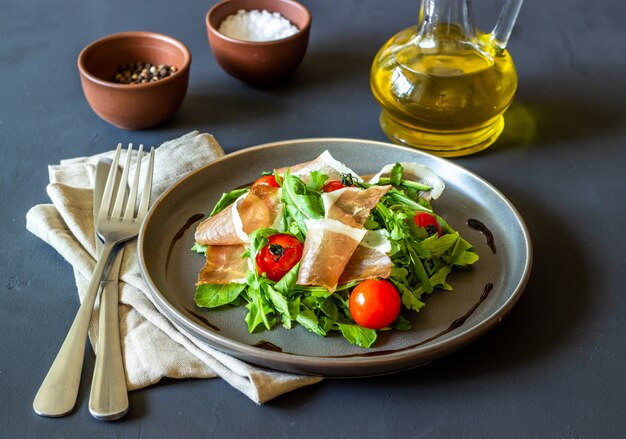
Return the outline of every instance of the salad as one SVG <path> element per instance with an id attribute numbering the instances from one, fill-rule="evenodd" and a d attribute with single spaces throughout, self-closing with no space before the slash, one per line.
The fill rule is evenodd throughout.
<path id="1" fill-rule="evenodd" d="M 471 265 L 479 259 L 473 247 L 434 212 L 430 201 L 439 198 L 445 187 L 444 183 L 431 169 L 416 163 L 397 163 L 387 165 L 370 178 L 362 178 L 326 151 L 315 160 L 266 173 L 254 182 L 250 188 L 236 189 L 222 195 L 208 217 L 197 226 L 193 251 L 205 255 L 205 264 L 199 274 L 195 296 L 195 305 L 205 308 L 244 306 L 248 309 L 245 319 L 249 333 L 273 329 L 279 324 L 288 329 L 298 324 L 322 337 L 338 331 L 351 343 L 366 348 L 373 346 L 380 330 L 409 330 L 410 322 L 402 313 L 416 312 L 425 306 L 422 295 L 438 290 L 453 290 L 446 278 L 453 269 Z"/>

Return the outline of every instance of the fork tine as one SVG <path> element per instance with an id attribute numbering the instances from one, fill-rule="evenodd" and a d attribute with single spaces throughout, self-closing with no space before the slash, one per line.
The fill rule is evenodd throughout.
<path id="1" fill-rule="evenodd" d="M 124 217 L 124 221 L 129 221 L 133 219 L 135 214 L 135 210 L 141 167 L 142 154 L 143 150 L 143 146 L 141 143 L 138 151 L 135 169 L 135 173 L 131 190 L 127 203 L 125 210 Z"/>
<path id="2" fill-rule="evenodd" d="M 120 181 L 115 199 L 115 204 L 112 212 L 111 213 L 111 218 L 116 219 L 121 218 L 122 209 L 124 204 L 124 199 L 126 194 L 129 172 L 133 146 L 130 142 L 126 155 L 126 160 L 122 175 Z"/>
<path id="3" fill-rule="evenodd" d="M 108 218 L 110 209 L 111 209 L 113 192 L 115 184 L 115 179 L 118 167 L 122 144 L 118 143 L 116 154 L 114 158 L 113 162 L 110 168 L 105 187 L 98 216 L 98 222 L 102 219 Z"/>
<path id="4" fill-rule="evenodd" d="M 149 208 L 152 185 L 153 172 L 154 164 L 154 147 L 151 147 L 150 154 L 149 163 L 146 171 L 146 175 L 143 189 L 141 202 L 138 210 L 136 218 L 140 221 L 144 218 Z"/>

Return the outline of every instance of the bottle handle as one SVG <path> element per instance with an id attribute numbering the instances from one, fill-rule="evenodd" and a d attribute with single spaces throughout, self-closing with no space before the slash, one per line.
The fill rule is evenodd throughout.
<path id="1" fill-rule="evenodd" d="M 494 28 L 490 35 L 492 44 L 497 48 L 501 50 L 504 50 L 507 44 L 514 25 L 518 16 L 523 0 L 507 0 L 504 5 Z"/>

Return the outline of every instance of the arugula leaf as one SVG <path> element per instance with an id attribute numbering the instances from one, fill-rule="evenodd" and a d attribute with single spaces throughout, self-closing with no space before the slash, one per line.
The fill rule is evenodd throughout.
<path id="1" fill-rule="evenodd" d="M 450 291 L 452 290 L 452 286 L 447 283 L 446 281 L 448 274 L 452 271 L 452 267 L 448 265 L 445 265 L 438 270 L 430 277 L 430 282 L 434 287 Z"/>
<path id="2" fill-rule="evenodd" d="M 338 309 L 336 304 L 332 296 L 324 298 L 318 298 L 318 309 L 332 321 L 336 321 L 338 317 Z"/>
<path id="3" fill-rule="evenodd" d="M 451 254 L 447 260 L 449 264 L 460 266 L 470 265 L 477 261 L 479 257 L 474 251 L 472 245 L 463 239 L 459 237 L 457 241 Z"/>
<path id="4" fill-rule="evenodd" d="M 246 306 L 249 311 L 245 319 L 248 324 L 248 332 L 252 334 L 261 323 L 269 330 L 275 325 L 276 321 L 273 315 L 274 311 L 263 294 L 265 289 L 267 289 L 267 278 L 261 278 L 263 283 L 260 282 L 254 283 L 248 287 L 247 292 L 249 302 Z"/>
<path id="5" fill-rule="evenodd" d="M 211 217 L 215 215 L 220 212 L 234 202 L 238 198 L 243 194 L 249 192 L 249 189 L 245 188 L 241 189 L 236 189 L 227 193 L 223 193 L 220 199 L 215 206 L 211 212 L 209 216 Z"/>
<path id="6" fill-rule="evenodd" d="M 447 234 L 438 237 L 436 233 L 429 237 L 422 242 L 422 246 L 427 249 L 430 254 L 435 257 L 443 256 L 445 254 L 454 246 L 459 238 L 459 234 L 456 232 Z"/>
<path id="7" fill-rule="evenodd" d="M 391 324 L 390 328 L 400 331 L 405 331 L 410 330 L 412 326 L 411 325 L 410 321 L 401 315 L 398 315 L 398 316 L 395 321 Z"/>
<path id="8" fill-rule="evenodd" d="M 274 288 L 281 293 L 286 296 L 292 295 L 295 291 L 296 285 L 300 264 L 299 261 L 291 270 L 284 275 L 283 278 L 274 285 Z"/>
<path id="9" fill-rule="evenodd" d="M 349 324 L 337 322 L 337 325 L 343 336 L 352 344 L 362 347 L 367 348 L 371 347 L 377 338 L 377 334 L 375 330 L 364 328 L 355 324 Z"/>
<path id="10" fill-rule="evenodd" d="M 328 175 L 320 171 L 311 171 L 309 182 L 305 185 L 308 191 L 318 192 L 322 191 L 322 188 L 329 178 Z"/>
<path id="11" fill-rule="evenodd" d="M 300 298 L 298 297 L 289 299 L 270 285 L 268 285 L 267 290 L 268 296 L 275 308 L 281 316 L 283 325 L 286 329 L 290 329 L 292 326 L 292 321 L 297 317 L 300 307 Z"/>
<path id="12" fill-rule="evenodd" d="M 401 295 L 401 299 L 404 306 L 408 309 L 418 311 L 425 306 L 425 303 L 421 301 L 419 297 L 422 294 L 418 294 L 406 286 L 403 282 L 396 278 L 390 278 L 390 280 L 396 287 L 400 291 Z"/>
<path id="13" fill-rule="evenodd" d="M 318 318 L 313 311 L 301 307 L 300 311 L 295 320 L 308 330 L 322 336 L 326 336 L 326 332 L 320 327 Z"/>
<path id="14" fill-rule="evenodd" d="M 394 188 L 392 188 L 383 196 L 383 200 L 391 200 L 399 202 L 408 206 L 412 208 L 417 211 L 421 211 L 431 213 L 433 213 L 432 209 L 427 207 L 420 203 L 413 200 L 401 191 Z"/>
<path id="15" fill-rule="evenodd" d="M 273 235 L 280 233 L 276 230 L 271 228 L 262 228 L 254 231 L 249 235 L 250 241 L 249 248 L 250 252 L 249 256 L 253 261 L 259 251 L 268 244 L 268 238 Z"/>
<path id="16" fill-rule="evenodd" d="M 402 179 L 403 172 L 403 168 L 401 164 L 399 163 L 395 163 L 395 164 L 391 171 L 390 176 L 390 183 L 394 186 L 400 186 Z"/>
<path id="17" fill-rule="evenodd" d="M 207 245 L 202 245 L 195 242 L 191 249 L 191 251 L 193 251 L 199 254 L 206 254 L 208 247 Z"/>
<path id="18" fill-rule="evenodd" d="M 290 175 L 286 172 L 283 183 L 282 201 L 287 205 L 288 211 L 292 216 L 300 222 L 302 222 L 306 219 L 322 219 L 324 216 L 324 209 L 322 200 L 319 192 L 309 190 L 302 180 L 295 176 Z"/>
<path id="19" fill-rule="evenodd" d="M 239 297 L 240 293 L 245 289 L 246 284 L 232 283 L 227 284 L 204 284 L 198 285 L 194 296 L 194 300 L 197 306 L 207 308 L 213 308 L 227 304 L 232 302 Z"/>
<path id="20" fill-rule="evenodd" d="M 390 184 L 396 187 L 401 187 L 402 189 L 411 191 L 411 198 L 418 199 L 420 191 L 428 191 L 433 188 L 425 184 L 410 180 L 401 179 L 401 173 L 399 178 L 397 174 L 393 175 L 393 169 L 390 178 L 380 178 L 376 185 L 385 185 Z M 396 166 L 400 165 L 397 162 Z"/>

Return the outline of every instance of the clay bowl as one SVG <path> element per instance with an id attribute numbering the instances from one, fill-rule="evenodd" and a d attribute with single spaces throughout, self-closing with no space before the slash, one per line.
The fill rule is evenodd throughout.
<path id="1" fill-rule="evenodd" d="M 261 86 L 274 84 L 284 79 L 292 73 L 301 62 L 307 50 L 311 20 L 310 14 L 306 7 L 292 0 L 228 0 L 217 4 L 210 9 L 206 17 L 206 23 L 209 43 L 214 56 L 222 68 L 232 76 L 252 85 Z M 236 13 L 239 9 L 250 10 L 266 10 L 270 12 L 277 12 L 287 19 L 299 29 L 297 33 L 289 37 L 277 40 L 261 42 L 255 42 L 245 41 L 228 37 L 218 31 L 220 25 L 225 18 Z"/>
<path id="2" fill-rule="evenodd" d="M 185 45 L 172 37 L 152 32 L 125 32 L 111 35 L 96 41 L 84 48 L 80 54 L 77 62 L 84 94 L 93 111 L 104 120 L 120 128 L 127 129 L 144 129 L 155 125 L 171 116 L 180 106 L 185 96 L 188 83 L 191 54 Z M 157 65 L 163 64 L 177 67 L 178 71 L 170 76 L 155 82 L 140 84 L 120 84 L 112 81 L 119 66 L 134 62 L 143 62 Z"/>

